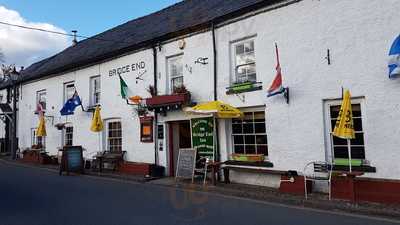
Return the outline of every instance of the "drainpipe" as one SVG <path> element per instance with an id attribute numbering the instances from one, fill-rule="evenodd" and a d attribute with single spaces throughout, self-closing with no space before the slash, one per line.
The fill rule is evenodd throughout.
<path id="1" fill-rule="evenodd" d="M 218 79 L 217 72 L 217 50 L 216 43 L 215 26 L 215 22 L 213 21 L 211 25 L 212 30 L 213 52 L 214 73 L 213 79 L 214 81 L 214 101 L 218 100 L 217 91 L 217 77 Z M 216 161 L 219 162 L 220 160 L 220 155 L 219 136 L 219 127 L 218 122 L 219 121 L 215 120 L 215 129 L 216 135 L 215 139 L 216 143 Z"/>
<path id="2" fill-rule="evenodd" d="M 158 165 L 158 133 L 157 135 L 158 129 L 158 115 L 155 111 L 154 113 L 154 129 L 153 133 L 154 137 L 154 159 L 155 165 Z M 155 46 L 153 46 L 153 62 L 154 78 L 153 83 L 155 94 L 156 96 L 157 94 L 157 47 Z"/>

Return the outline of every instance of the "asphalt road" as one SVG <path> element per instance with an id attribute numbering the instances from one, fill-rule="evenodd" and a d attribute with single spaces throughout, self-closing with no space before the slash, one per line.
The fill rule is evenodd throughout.
<path id="1" fill-rule="evenodd" d="M 83 176 L 59 176 L 57 173 L 41 169 L 16 166 L 5 164 L 0 161 L 0 225 L 98 225 L 102 224 L 113 225 L 126 225 L 130 224 L 147 225 L 191 224 L 208 225 L 214 224 L 245 225 L 257 224 L 282 225 L 359 225 L 384 225 L 394 224 L 394 222 L 380 220 L 373 218 L 344 215 L 306 209 L 288 207 L 235 198 L 230 198 L 212 194 L 193 192 L 186 192 L 164 187 L 145 184 L 138 184 L 106 179 Z"/>

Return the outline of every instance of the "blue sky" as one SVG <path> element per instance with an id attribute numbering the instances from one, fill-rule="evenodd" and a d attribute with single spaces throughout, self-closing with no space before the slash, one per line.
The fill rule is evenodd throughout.
<path id="1" fill-rule="evenodd" d="M 60 32 L 69 33 L 73 30 L 78 30 L 78 35 L 87 36 L 92 36 L 107 30 L 128 21 L 151 13 L 181 1 L 179 0 L 112 0 L 106 1 L 96 0 L 37 0 L 33 1 L 21 0 L 0 0 L 0 22 L 15 24 Z M 4 59 L 0 58 L 0 63 L 13 64 L 26 67 L 33 63 L 56 54 L 71 45 L 71 38 L 64 36 L 29 30 L 18 28 L 0 24 L 0 51 L 5 55 Z"/>
<path id="2" fill-rule="evenodd" d="M 67 31 L 76 30 L 82 35 L 91 36 L 130 20 L 156 11 L 180 1 L 178 0 L 110 0 L 106 1 L 98 0 L 37 0 L 33 1 L 15 0 L 0 0 L 0 4 L 9 9 L 17 11 L 25 18 L 30 21 L 50 23 Z"/>

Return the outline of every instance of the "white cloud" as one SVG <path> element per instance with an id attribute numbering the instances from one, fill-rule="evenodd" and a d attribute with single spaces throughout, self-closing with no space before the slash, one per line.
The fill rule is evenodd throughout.
<path id="1" fill-rule="evenodd" d="M 18 66 L 23 66 L 27 67 L 33 63 L 50 56 L 66 48 L 71 43 L 68 37 L 39 31 L 31 30 L 15 27 L 0 24 L 0 48 L 4 55 L 5 63 L 8 64 L 14 64 Z M 43 29 L 60 32 L 65 32 L 64 30 L 51 24 L 45 23 L 30 22 L 25 19 L 16 11 L 8 9 L 0 5 L 0 21 L 25 26 Z"/>

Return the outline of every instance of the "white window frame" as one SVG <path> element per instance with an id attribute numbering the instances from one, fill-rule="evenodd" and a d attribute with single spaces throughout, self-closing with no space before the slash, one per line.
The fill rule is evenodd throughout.
<path id="1" fill-rule="evenodd" d="M 67 146 L 67 144 L 66 144 L 68 140 L 67 136 L 69 133 L 67 131 L 68 128 L 72 128 L 72 132 L 71 134 L 72 136 L 71 141 L 71 145 L 68 146 L 73 146 L 74 140 L 74 128 L 71 124 L 67 124 L 67 126 L 66 124 L 63 130 L 63 146 Z"/>
<path id="2" fill-rule="evenodd" d="M 109 128 L 110 123 L 119 122 L 121 126 L 121 137 L 120 135 L 121 141 L 121 151 L 123 151 L 123 132 L 121 119 L 109 119 L 105 120 L 105 138 L 105 148 L 107 151 L 111 151 L 109 141 L 109 134 L 110 126 Z"/>
<path id="3" fill-rule="evenodd" d="M 182 80 L 182 85 L 184 85 L 184 77 L 183 54 L 179 54 L 179 55 L 172 56 L 167 58 L 167 65 L 168 83 L 167 88 L 169 89 L 169 93 L 173 93 L 174 91 L 173 79 L 177 79 L 181 78 Z M 180 61 L 182 65 L 182 70 L 181 74 L 176 74 L 178 75 L 171 74 L 171 65 L 173 61 Z"/>
<path id="4" fill-rule="evenodd" d="M 75 83 L 74 81 L 72 81 L 64 83 L 63 89 L 64 93 L 63 98 L 63 103 L 64 103 L 69 99 L 72 97 L 76 90 Z M 72 96 L 68 96 L 68 93 L 67 88 L 69 88 L 72 84 L 73 86 L 73 90 L 74 88 Z"/>
<path id="5" fill-rule="evenodd" d="M 332 137 L 333 128 L 331 124 L 331 116 L 330 107 L 333 106 L 340 106 L 342 103 L 342 99 L 331 99 L 329 100 L 324 100 L 324 126 L 325 144 L 325 148 L 326 160 L 329 162 L 333 162 L 334 158 L 333 140 Z M 365 159 L 367 159 L 367 148 L 366 129 L 365 120 L 366 122 L 366 118 L 365 99 L 362 97 L 355 97 L 351 99 L 352 104 L 359 104 L 360 106 L 361 112 L 362 132 L 357 132 L 357 131 L 354 133 L 363 133 L 364 137 L 364 146 L 363 144 L 364 149 Z"/>
<path id="6" fill-rule="evenodd" d="M 256 43 L 255 38 L 254 36 L 235 41 L 230 43 L 231 59 L 232 70 L 231 74 L 231 83 L 238 83 L 249 82 L 249 81 L 253 82 L 257 82 L 257 77 L 256 48 Z M 239 45 L 244 45 L 250 42 L 254 43 L 253 44 L 253 51 L 251 52 L 247 52 L 248 53 L 252 53 L 254 58 L 254 62 L 243 64 L 238 65 L 236 60 L 237 54 L 236 47 Z M 248 74 L 246 72 L 246 79 L 240 80 L 238 79 L 237 68 L 241 66 L 252 65 L 250 64 L 254 65 L 254 73 Z M 255 78 L 255 80 L 251 80 L 247 77 L 254 74 Z M 245 52 L 241 54 L 245 54 L 247 53 Z"/>
<path id="7" fill-rule="evenodd" d="M 267 148 L 267 154 L 264 156 L 268 156 L 269 154 L 268 134 L 266 126 L 267 121 L 266 118 L 266 114 L 265 110 L 253 110 L 251 111 L 246 111 L 243 113 L 252 113 L 253 123 L 253 133 L 241 134 L 234 134 L 233 131 L 233 121 L 231 120 L 230 124 L 232 149 L 232 153 L 236 153 L 235 150 L 235 145 L 234 136 L 238 136 L 255 135 L 253 136 L 261 135 L 265 135 L 267 139 L 267 144 L 257 144 L 257 140 L 255 140 L 255 144 L 254 145 L 255 149 L 255 153 L 252 154 L 261 154 L 257 152 L 257 146 L 259 145 L 268 147 Z M 256 133 L 255 128 L 255 124 L 260 123 L 262 122 L 254 122 L 255 117 L 254 116 L 255 113 L 264 113 L 264 120 L 265 132 L 263 133 Z M 243 146 L 245 147 L 246 146 L 245 141 L 244 142 Z M 247 154 L 244 149 L 244 153 L 242 154 Z"/>
<path id="8" fill-rule="evenodd" d="M 43 108 L 44 111 L 46 111 L 47 105 L 47 93 L 46 89 L 42 89 L 44 90 L 40 90 L 36 92 L 36 106 L 41 102 L 42 102 L 44 101 L 39 101 L 41 100 L 41 96 L 44 96 L 45 101 L 44 102 L 46 104 L 42 105 L 44 104 L 41 104 Z"/>
<path id="9" fill-rule="evenodd" d="M 100 105 L 101 97 L 101 76 L 99 75 L 91 77 L 90 78 L 90 104 L 91 106 L 95 106 Z M 98 101 L 96 101 L 96 94 L 98 94 Z M 95 82 L 97 81 L 98 82 L 97 89 L 95 83 Z"/>

